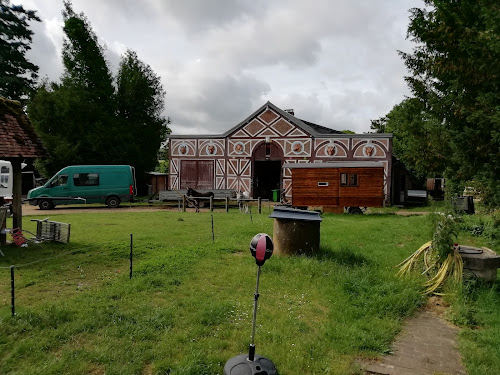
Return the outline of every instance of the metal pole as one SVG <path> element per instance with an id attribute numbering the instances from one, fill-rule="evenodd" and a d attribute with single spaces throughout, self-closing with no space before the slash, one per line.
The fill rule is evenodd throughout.
<path id="1" fill-rule="evenodd" d="M 211 218 L 212 234 L 212 238 L 214 244 L 214 225 L 213 216 L 211 213 Z"/>
<path id="2" fill-rule="evenodd" d="M 130 234 L 130 274 L 129 278 L 131 279 L 132 278 L 133 266 L 133 234 Z"/>
<path id="3" fill-rule="evenodd" d="M 182 204 L 182 211 L 185 212 L 186 212 L 186 195 L 183 195 Z"/>
<path id="4" fill-rule="evenodd" d="M 253 319 L 252 328 L 251 343 L 249 346 L 249 359 L 250 361 L 254 361 L 255 351 L 255 336 L 256 322 L 257 310 L 259 294 L 258 292 L 260 276 L 261 267 L 259 266 L 258 265 L 257 275 L 256 288 L 254 296 L 254 302 Z"/>
<path id="5" fill-rule="evenodd" d="M 226 213 L 229 212 L 229 197 L 226 196 L 225 205 Z"/>
<path id="6" fill-rule="evenodd" d="M 262 204 L 261 197 L 258 197 L 258 213 L 261 214 L 262 212 L 261 213 L 262 209 Z"/>
<path id="7" fill-rule="evenodd" d="M 13 318 L 15 315 L 15 288 L 14 269 L 14 265 L 11 265 L 10 269 L 11 271 L 11 312 Z"/>
<path id="8" fill-rule="evenodd" d="M 214 201 L 213 196 L 210 196 L 210 202 L 209 200 L 210 206 L 210 212 L 213 212 L 214 208 Z"/>

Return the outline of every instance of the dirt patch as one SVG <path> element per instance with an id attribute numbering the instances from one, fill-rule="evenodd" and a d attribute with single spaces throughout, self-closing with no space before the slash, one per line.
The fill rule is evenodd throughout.
<path id="1" fill-rule="evenodd" d="M 449 307 L 449 304 L 448 304 L 444 301 L 442 297 L 437 296 L 433 296 L 428 299 L 428 300 L 424 308 L 426 311 L 430 311 L 440 316 L 444 316 L 443 315 Z"/>
<path id="2" fill-rule="evenodd" d="M 160 205 L 142 206 L 130 206 L 122 205 L 117 208 L 109 208 L 105 206 L 57 206 L 50 210 L 42 210 L 37 206 L 23 204 L 22 211 L 23 215 L 37 215 L 50 216 L 60 214 L 89 213 L 124 212 L 139 212 L 162 211 L 178 211 L 178 208 L 173 206 Z M 186 210 L 190 212 L 190 209 Z"/>

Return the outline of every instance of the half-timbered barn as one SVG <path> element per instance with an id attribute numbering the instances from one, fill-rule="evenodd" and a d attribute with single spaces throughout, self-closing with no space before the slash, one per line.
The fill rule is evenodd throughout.
<path id="1" fill-rule="evenodd" d="M 272 198 L 272 190 L 280 189 L 284 197 L 290 198 L 291 194 L 292 173 L 290 168 L 283 168 L 285 163 L 370 162 L 378 161 L 384 170 L 384 194 L 386 203 L 390 201 L 391 181 L 392 134 L 348 134 L 306 121 L 295 116 L 292 110 L 282 110 L 269 101 L 242 122 L 221 135 L 170 135 L 169 143 L 170 163 L 169 189 L 175 190 L 191 188 L 198 189 L 229 189 L 249 193 L 251 197 Z"/>

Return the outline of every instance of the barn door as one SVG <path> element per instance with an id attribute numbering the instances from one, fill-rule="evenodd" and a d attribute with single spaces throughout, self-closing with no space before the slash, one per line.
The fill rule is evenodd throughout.
<path id="1" fill-rule="evenodd" d="M 214 189 L 214 160 L 182 160 L 181 163 L 180 173 L 181 185 L 181 189 L 186 189 L 189 187 L 195 189 Z"/>

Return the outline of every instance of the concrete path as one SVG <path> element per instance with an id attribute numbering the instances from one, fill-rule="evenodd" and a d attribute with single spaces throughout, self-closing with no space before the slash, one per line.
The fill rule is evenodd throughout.
<path id="1" fill-rule="evenodd" d="M 393 345 L 393 355 L 384 356 L 379 361 L 361 364 L 367 374 L 388 375 L 467 375 L 458 350 L 457 340 L 458 328 L 445 321 L 439 314 L 428 308 L 420 311 L 407 321 L 402 331 L 397 337 Z"/>

